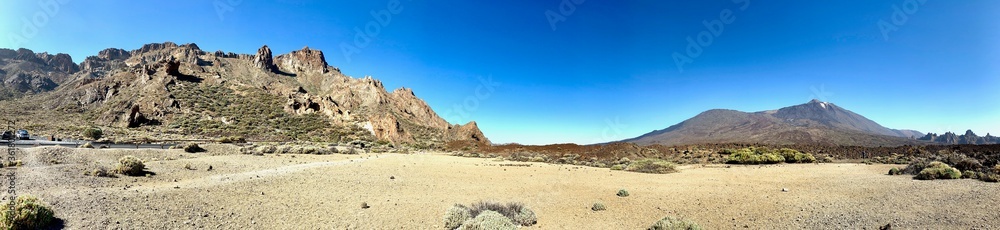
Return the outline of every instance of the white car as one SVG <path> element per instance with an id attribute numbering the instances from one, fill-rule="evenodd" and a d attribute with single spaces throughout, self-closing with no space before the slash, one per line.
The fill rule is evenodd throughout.
<path id="1" fill-rule="evenodd" d="M 25 130 L 21 129 L 23 130 L 17 130 L 16 134 L 17 138 L 17 139 L 24 140 L 29 140 L 30 138 L 30 137 L 29 133 Z"/>

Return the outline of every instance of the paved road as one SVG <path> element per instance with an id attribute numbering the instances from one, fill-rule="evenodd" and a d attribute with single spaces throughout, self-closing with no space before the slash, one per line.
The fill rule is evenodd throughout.
<path id="1" fill-rule="evenodd" d="M 36 139 L 31 139 L 27 140 L 15 140 L 14 143 L 19 148 L 26 148 L 44 146 L 55 146 L 76 147 L 87 142 L 87 141 L 72 140 L 56 141 L 52 141 Z M 176 144 L 119 144 L 99 143 L 95 142 L 91 143 L 96 147 L 107 145 L 109 148 L 130 149 L 167 149 Z M 10 142 L 6 140 L 0 140 L 0 146 L 5 146 Z"/>

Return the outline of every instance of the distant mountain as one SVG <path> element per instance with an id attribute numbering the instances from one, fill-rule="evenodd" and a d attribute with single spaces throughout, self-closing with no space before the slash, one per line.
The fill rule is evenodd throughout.
<path id="1" fill-rule="evenodd" d="M 804 104 L 773 110 L 749 113 L 739 111 L 718 109 L 706 111 L 694 117 L 662 130 L 658 130 L 621 142 L 630 142 L 644 145 L 653 144 L 672 145 L 714 143 L 755 143 L 778 144 L 824 144 L 866 146 L 897 145 L 918 143 L 913 139 L 923 135 L 919 132 L 911 130 L 898 130 L 887 128 L 865 117 L 830 103 L 813 100 Z"/>
<path id="2" fill-rule="evenodd" d="M 975 134 L 972 130 L 967 130 L 965 134 L 960 136 L 955 134 L 956 133 L 948 132 L 940 136 L 934 133 L 930 133 L 918 139 L 925 141 L 931 141 L 936 143 L 949 144 L 1000 144 L 1000 137 L 995 137 L 988 133 L 986 136 L 980 137 Z"/>
<path id="3" fill-rule="evenodd" d="M 55 134 L 78 135 L 83 127 L 95 126 L 107 129 L 106 136 L 127 136 L 136 137 L 170 135 L 184 137 L 213 137 L 238 135 L 265 140 L 349 141 L 360 139 L 424 146 L 440 146 L 449 141 L 464 140 L 490 144 L 475 122 L 462 125 L 447 123 L 409 88 L 387 91 L 381 81 L 370 77 L 356 78 L 344 75 L 339 69 L 328 64 L 322 51 L 307 48 L 276 56 L 264 45 L 254 54 L 237 54 L 220 51 L 205 52 L 197 44 L 150 43 L 131 51 L 115 48 L 106 49 L 76 65 L 68 55 L 36 54 L 27 49 L 11 50 L 0 49 L 0 79 L 5 79 L 2 86 L 15 94 L 33 94 L 28 96 L 15 95 L 16 100 L 0 100 L 0 113 L 17 115 L 18 123 L 33 126 L 33 132 L 44 131 Z"/>
<path id="4" fill-rule="evenodd" d="M 79 66 L 73 62 L 70 56 L 62 53 L 54 55 L 46 53 L 34 53 L 33 51 L 26 49 L 13 50 L 0 48 L 0 100 L 18 98 L 26 94 L 33 94 L 52 90 L 69 79 L 70 75 L 79 71 Z"/>

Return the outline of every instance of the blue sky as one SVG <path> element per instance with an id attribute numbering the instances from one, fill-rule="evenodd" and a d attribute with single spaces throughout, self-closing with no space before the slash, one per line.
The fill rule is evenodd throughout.
<path id="1" fill-rule="evenodd" d="M 134 49 L 151 42 L 197 43 L 203 50 L 251 53 L 266 43 L 277 55 L 307 46 L 325 51 L 328 62 L 355 78 L 370 75 L 383 81 L 387 88 L 410 87 L 451 124 L 474 120 L 494 143 L 592 143 L 624 139 L 666 127 L 715 107 L 757 112 L 798 104 L 817 98 L 840 105 L 888 127 L 934 132 L 975 130 L 979 135 L 1000 134 L 1000 15 L 1000 0 L 920 1 L 915 0 L 761 1 L 757 0 L 655 1 L 529 0 L 487 2 L 473 1 L 316 1 L 294 0 L 274 1 L 184 0 L 171 2 L 42 0 L 5 2 L 0 9 L 0 47 L 70 53 L 77 63 L 107 47 Z M 363 31 L 370 23 L 370 43 L 355 43 L 357 28 Z M 688 53 L 689 37 L 697 43 L 701 34 L 701 51 Z M 680 69 L 675 61 L 675 52 L 691 59 Z M 383 26 L 372 11 L 391 14 Z M 344 46 L 354 46 L 358 52 L 345 56 Z M 717 19 L 724 27 L 705 27 Z M 547 17 L 562 18 L 554 26 Z"/>

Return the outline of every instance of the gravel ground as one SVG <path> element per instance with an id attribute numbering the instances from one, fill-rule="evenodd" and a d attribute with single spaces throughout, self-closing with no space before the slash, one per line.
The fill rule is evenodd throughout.
<path id="1" fill-rule="evenodd" d="M 665 215 L 690 219 L 709 229 L 874 229 L 887 224 L 904 229 L 1000 229 L 1000 184 L 969 180 L 919 181 L 907 176 L 886 176 L 885 171 L 899 165 L 817 164 L 754 166 L 699 165 L 682 167 L 681 173 L 659 175 L 625 172 L 599 168 L 533 163 L 526 167 L 500 165 L 506 163 L 490 159 L 454 157 L 442 154 L 284 155 L 255 156 L 238 154 L 234 146 L 208 145 L 209 152 L 192 154 L 177 150 L 105 150 L 46 147 L 26 149 L 17 157 L 25 162 L 17 171 L 18 194 L 35 194 L 52 205 L 63 226 L 75 229 L 441 229 L 443 212 L 454 203 L 468 204 L 482 200 L 522 202 L 535 211 L 539 223 L 525 229 L 644 229 Z M 155 175 L 132 177 L 120 175 L 114 178 L 84 176 L 83 171 L 100 166 L 112 168 L 118 157 L 134 155 L 147 161 L 147 171 Z M 607 205 L 607 211 L 592 212 L 590 208 L 595 201 Z M 631 195 L 623 198 L 614 195 L 620 189 L 627 189 Z M 367 203 L 371 208 L 361 209 L 361 202 Z"/>

